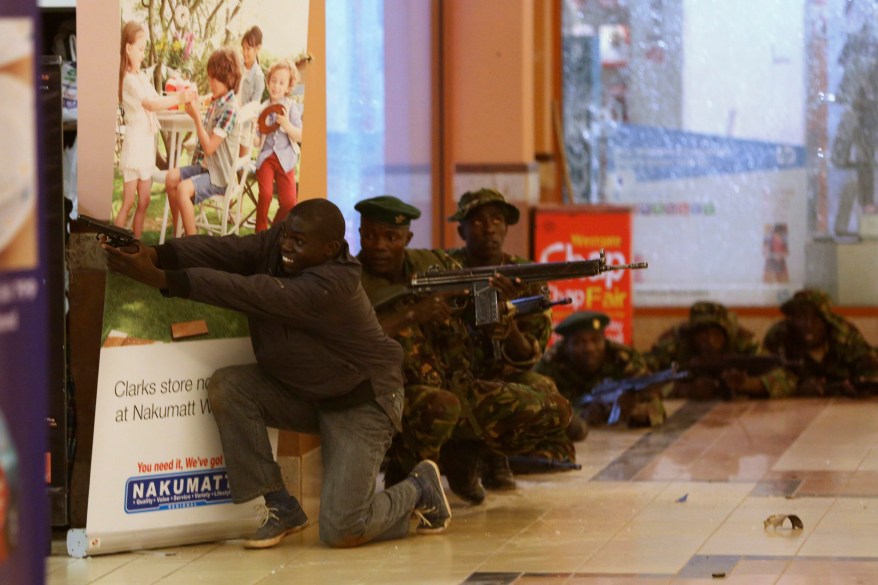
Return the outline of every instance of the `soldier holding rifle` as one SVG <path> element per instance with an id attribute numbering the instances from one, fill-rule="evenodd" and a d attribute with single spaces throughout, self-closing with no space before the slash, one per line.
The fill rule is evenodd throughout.
<path id="1" fill-rule="evenodd" d="M 829 296 L 824 292 L 813 289 L 802 289 L 780 307 L 785 318 L 772 326 L 766 334 L 764 342 L 766 350 L 788 361 L 786 369 L 788 378 L 786 391 L 804 396 L 842 395 L 851 396 L 874 394 L 878 381 L 878 351 L 867 343 L 855 325 L 833 312 Z"/>
<path id="2" fill-rule="evenodd" d="M 419 210 L 390 195 L 360 201 L 355 207 L 361 214 L 360 232 L 362 249 L 359 258 L 363 265 L 362 283 L 374 304 L 384 330 L 403 345 L 406 392 L 403 432 L 394 441 L 386 474 L 386 486 L 405 476 L 412 464 L 428 453 L 433 455 L 452 440 L 454 447 L 442 450 L 440 465 L 453 492 L 469 503 L 478 504 L 484 500 L 485 492 L 478 474 L 478 463 L 484 450 L 509 455 L 535 452 L 557 429 L 566 427 L 571 415 L 570 404 L 552 387 L 550 392 L 538 391 L 527 385 L 501 380 L 479 379 L 473 367 L 475 350 L 464 317 L 470 285 L 453 285 L 445 292 L 414 295 L 410 286 L 414 276 L 438 269 L 454 270 L 460 266 L 443 251 L 408 249 L 407 245 L 411 239 L 410 222 L 420 216 Z M 502 296 L 513 287 L 513 283 L 502 275 L 490 278 Z M 506 367 L 514 368 L 517 354 L 505 350 L 499 360 Z"/>
<path id="3" fill-rule="evenodd" d="M 642 355 L 633 348 L 605 338 L 605 330 L 611 321 L 608 315 L 599 312 L 582 311 L 571 314 L 554 329 L 562 337 L 561 341 L 552 346 L 537 364 L 536 371 L 552 378 L 560 391 L 574 406 L 576 414 L 567 429 L 567 436 L 574 441 L 584 440 L 590 426 L 608 422 L 611 405 L 600 401 L 594 401 L 584 408 L 577 408 L 593 388 L 606 379 L 614 380 L 644 376 L 649 372 Z M 659 426 L 664 422 L 665 412 L 659 388 L 650 388 L 638 393 L 624 393 L 618 398 L 621 409 L 619 421 L 632 427 Z"/>

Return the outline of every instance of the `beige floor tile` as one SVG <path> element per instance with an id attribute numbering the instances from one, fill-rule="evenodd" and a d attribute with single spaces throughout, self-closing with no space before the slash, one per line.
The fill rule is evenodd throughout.
<path id="1" fill-rule="evenodd" d="M 496 554 L 486 559 L 478 567 L 478 572 L 545 572 L 548 565 L 553 566 L 552 571 L 572 572 L 582 565 L 595 550 L 587 546 L 554 546 L 550 543 L 543 543 L 530 546 L 508 546 Z"/>
<path id="2" fill-rule="evenodd" d="M 667 577 L 615 575 L 611 576 L 601 575 L 573 574 L 566 582 L 565 585 L 666 585 L 670 583 L 671 579 Z"/>
<path id="3" fill-rule="evenodd" d="M 858 469 L 861 471 L 878 471 L 878 447 L 874 447 L 869 450 Z"/>
<path id="4" fill-rule="evenodd" d="M 878 583 L 878 562 L 874 562 L 840 559 L 823 559 L 819 560 L 801 559 L 795 559 L 790 564 L 779 583 L 786 585 L 794 583 L 800 583 L 797 578 L 804 577 L 822 579 L 822 581 L 812 581 L 823 583 L 860 583 L 865 584 Z"/>
<path id="5" fill-rule="evenodd" d="M 878 446 L 878 403 L 850 401 L 840 401 L 829 404 L 778 461 L 774 466 L 774 470 L 819 470 L 842 471 L 858 469 L 871 454 L 872 449 Z M 857 428 L 856 434 L 849 431 L 853 428 Z M 827 437 L 832 437 L 833 441 L 828 441 Z"/>
<path id="6" fill-rule="evenodd" d="M 830 499 L 814 498 L 798 498 L 794 499 L 749 497 L 738 506 L 699 550 L 700 555 L 730 555 L 794 556 L 802 546 L 820 522 L 834 501 Z M 804 525 L 804 530 L 766 529 L 764 525 L 765 519 L 774 514 L 795 514 L 800 517 Z"/>
<path id="7" fill-rule="evenodd" d="M 653 536 L 627 535 L 623 530 L 596 553 L 576 571 L 581 572 L 614 573 L 676 574 L 686 564 L 704 540 L 702 535 L 665 535 L 660 538 Z"/>

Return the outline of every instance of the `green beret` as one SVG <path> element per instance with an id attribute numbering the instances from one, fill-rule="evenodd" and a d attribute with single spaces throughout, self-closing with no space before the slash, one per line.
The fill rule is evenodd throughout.
<path id="1" fill-rule="evenodd" d="M 418 219 L 421 215 L 421 211 L 417 208 L 402 201 L 394 196 L 387 195 L 384 195 L 359 201 L 353 208 L 360 213 L 361 217 L 396 226 L 406 226 L 410 225 L 412 219 Z"/>
<path id="2" fill-rule="evenodd" d="M 610 322 L 610 317 L 604 313 L 589 311 L 580 311 L 572 314 L 565 319 L 555 327 L 554 331 L 560 335 L 567 337 L 581 330 L 598 331 L 602 331 L 607 327 Z"/>
<path id="3" fill-rule="evenodd" d="M 495 190 L 486 188 L 475 191 L 469 191 L 463 194 L 459 200 L 457 210 L 453 215 L 448 218 L 448 222 L 459 222 L 464 220 L 473 210 L 484 205 L 492 203 L 499 203 L 503 208 L 506 221 L 508 225 L 514 225 L 519 221 L 520 213 L 517 207 L 507 202 L 502 194 Z"/>

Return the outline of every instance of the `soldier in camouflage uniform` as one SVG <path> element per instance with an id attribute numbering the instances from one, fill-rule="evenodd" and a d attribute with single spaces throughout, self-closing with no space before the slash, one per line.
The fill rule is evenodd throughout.
<path id="1" fill-rule="evenodd" d="M 558 391 L 552 380 L 532 371 L 546 347 L 552 331 L 551 310 L 507 319 L 505 328 L 490 331 L 470 326 L 470 336 L 476 347 L 476 357 L 473 365 L 476 376 L 481 379 L 500 380 L 520 385 L 546 397 L 557 395 Z M 511 204 L 496 190 L 485 188 L 467 192 L 461 196 L 456 213 L 449 217 L 449 221 L 458 222 L 458 233 L 465 243 L 464 247 L 447 251 L 464 267 L 473 267 L 533 263 L 529 259 L 508 254 L 503 248 L 509 226 L 516 224 L 520 217 L 519 210 Z M 530 455 L 554 461 L 575 462 L 575 448 L 565 432 L 566 425 L 557 427 Z M 485 461 L 483 479 L 488 488 L 511 489 L 515 486 L 511 471 L 505 458 L 490 455 Z M 510 299 L 547 293 L 547 286 L 538 284 L 519 285 L 503 278 L 503 296 Z M 504 350 L 504 360 L 496 359 L 494 347 L 499 344 Z"/>
<path id="2" fill-rule="evenodd" d="M 821 290 L 805 289 L 799 291 L 780 307 L 786 318 L 772 326 L 765 335 L 764 344 L 766 350 L 787 360 L 788 392 L 804 396 L 842 395 L 855 396 L 874 393 L 874 389 L 878 383 L 878 351 L 867 343 L 855 325 L 833 312 L 829 296 Z"/>
<path id="3" fill-rule="evenodd" d="M 664 332 L 644 356 L 650 369 L 656 372 L 676 366 L 681 370 L 695 370 L 699 360 L 717 359 L 726 356 L 756 356 L 763 353 L 760 344 L 753 333 L 738 324 L 736 315 L 730 312 L 721 304 L 701 300 L 691 306 L 689 320 Z M 789 394 L 784 370 L 778 367 L 760 376 L 753 376 L 736 369 L 727 369 L 715 374 L 699 373 L 691 379 L 674 382 L 665 391 L 670 397 L 707 400 L 741 396 L 756 397 L 779 397 Z"/>
<path id="4" fill-rule="evenodd" d="M 360 232 L 362 249 L 359 258 L 363 266 L 362 283 L 374 304 L 384 330 L 402 345 L 405 353 L 404 364 L 406 399 L 403 418 L 404 432 L 395 439 L 389 454 L 391 479 L 403 477 L 421 457 L 437 457 L 453 491 L 469 503 L 479 504 L 486 496 L 475 468 L 467 463 L 479 456 L 482 448 L 508 455 L 530 452 L 559 424 L 568 424 L 571 414 L 569 403 L 559 395 L 545 396 L 519 384 L 477 379 L 471 367 L 475 350 L 461 316 L 467 299 L 464 295 L 433 295 L 419 300 L 406 292 L 405 286 L 414 274 L 431 268 L 456 269 L 461 267 L 442 250 L 415 250 L 406 248 L 412 236 L 409 228 L 410 220 L 420 215 L 420 211 L 393 197 L 384 196 L 360 201 L 355 207 L 361 214 Z M 439 448 L 453 438 L 451 451 L 439 455 Z"/>
<path id="5" fill-rule="evenodd" d="M 584 409 L 578 407 L 585 396 L 598 384 L 608 378 L 615 380 L 643 376 L 649 373 L 646 363 L 641 354 L 633 348 L 606 338 L 604 333 L 611 320 L 608 315 L 599 312 L 582 311 L 571 314 L 554 329 L 563 338 L 548 350 L 536 367 L 536 371 L 553 379 L 559 390 L 571 403 L 579 416 L 574 416 L 567 430 L 568 437 L 575 441 L 584 439 L 589 425 L 596 425 L 606 422 L 610 413 L 610 405 L 594 402 Z M 660 388 L 648 388 L 640 392 L 624 394 L 618 399 L 622 409 L 621 422 L 633 427 L 644 426 L 659 426 L 664 422 L 665 414 Z"/>

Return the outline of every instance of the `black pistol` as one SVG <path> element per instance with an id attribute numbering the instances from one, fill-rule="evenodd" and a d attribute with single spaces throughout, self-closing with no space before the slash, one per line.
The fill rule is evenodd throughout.
<path id="1" fill-rule="evenodd" d="M 133 232 L 129 230 L 107 223 L 85 215 L 80 214 L 76 220 L 100 235 L 104 235 L 108 244 L 115 248 L 123 248 L 132 245 L 136 240 Z"/>

